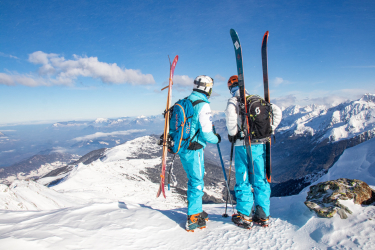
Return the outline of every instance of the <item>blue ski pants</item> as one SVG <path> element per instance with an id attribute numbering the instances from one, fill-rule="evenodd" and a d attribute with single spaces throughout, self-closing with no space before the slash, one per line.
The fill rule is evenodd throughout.
<path id="1" fill-rule="evenodd" d="M 252 208 L 255 202 L 255 208 L 257 205 L 261 206 L 266 215 L 269 216 L 270 202 L 270 196 L 271 192 L 270 185 L 267 181 L 265 167 L 266 148 L 265 144 L 256 144 L 251 146 L 254 169 L 254 173 L 250 175 L 250 182 L 248 176 L 248 163 L 246 149 L 244 146 L 235 146 L 235 161 L 236 183 L 234 188 L 237 201 L 237 211 L 245 215 L 250 216 Z M 253 168 L 249 170 L 253 173 Z M 251 189 L 252 187 L 254 192 L 253 194 Z"/>
<path id="2" fill-rule="evenodd" d="M 186 150 L 180 153 L 180 159 L 184 169 L 187 175 L 188 181 L 187 199 L 188 201 L 188 215 L 191 215 L 203 212 L 202 205 L 202 198 L 204 194 L 203 190 L 204 186 L 204 182 L 203 179 L 205 171 L 204 166 L 204 157 L 203 148 L 198 150 Z"/>

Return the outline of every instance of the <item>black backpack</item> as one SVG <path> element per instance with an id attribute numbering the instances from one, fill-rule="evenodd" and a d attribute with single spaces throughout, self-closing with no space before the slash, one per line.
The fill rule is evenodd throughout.
<path id="1" fill-rule="evenodd" d="M 267 138 L 271 136 L 273 131 L 272 130 L 271 123 L 273 120 L 273 113 L 271 104 L 265 101 L 264 99 L 257 95 L 250 95 L 246 97 L 249 118 L 250 136 L 251 140 L 255 140 Z"/>

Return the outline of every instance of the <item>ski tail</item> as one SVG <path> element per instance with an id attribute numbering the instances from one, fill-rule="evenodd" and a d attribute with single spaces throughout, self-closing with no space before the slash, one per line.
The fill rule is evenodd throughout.
<path id="1" fill-rule="evenodd" d="M 263 37 L 262 45 L 261 49 L 262 61 L 263 76 L 264 88 L 264 98 L 266 102 L 270 103 L 269 83 L 268 78 L 268 58 L 267 45 L 268 41 L 269 33 L 267 30 Z M 271 160 L 271 138 L 266 144 L 266 177 L 268 182 L 271 183 L 271 175 L 272 171 Z"/>
<path id="2" fill-rule="evenodd" d="M 165 116 L 165 121 L 163 139 L 163 143 L 162 164 L 162 169 L 160 177 L 160 184 L 158 192 L 156 197 L 159 197 L 161 193 L 163 194 L 164 198 L 166 198 L 165 191 L 165 175 L 166 163 L 167 159 L 168 145 L 167 141 L 169 132 L 169 117 L 171 102 L 172 91 L 173 79 L 174 72 L 178 59 L 178 55 L 176 55 L 173 61 L 170 65 L 170 73 L 169 77 L 168 94 Z"/>

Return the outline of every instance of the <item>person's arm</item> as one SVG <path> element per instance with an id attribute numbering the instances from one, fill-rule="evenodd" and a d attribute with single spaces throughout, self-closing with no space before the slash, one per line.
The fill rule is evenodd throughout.
<path id="1" fill-rule="evenodd" d="M 219 137 L 213 133 L 212 126 L 212 115 L 210 107 L 208 103 L 205 103 L 202 108 L 199 114 L 199 121 L 202 129 L 201 134 L 203 138 L 206 142 L 213 143 L 215 144 L 219 142 Z"/>
<path id="2" fill-rule="evenodd" d="M 228 133 L 230 136 L 234 136 L 237 134 L 238 130 L 237 119 L 238 121 L 237 103 L 237 99 L 235 98 L 230 98 L 228 101 L 227 107 L 225 111 L 226 119 L 226 124 L 228 132 Z"/>
<path id="3" fill-rule="evenodd" d="M 276 105 L 271 103 L 273 112 L 273 123 L 271 125 L 273 133 L 274 133 L 277 127 L 280 123 L 282 118 L 282 112 L 280 108 Z"/>

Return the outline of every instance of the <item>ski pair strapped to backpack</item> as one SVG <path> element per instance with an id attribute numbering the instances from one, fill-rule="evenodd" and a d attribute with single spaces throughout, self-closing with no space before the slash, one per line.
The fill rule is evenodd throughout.
<path id="1" fill-rule="evenodd" d="M 165 175 L 167 156 L 168 151 L 174 154 L 176 154 L 189 146 L 190 140 L 189 141 L 190 136 L 191 122 L 194 113 L 194 109 L 193 107 L 199 103 L 204 102 L 203 100 L 198 100 L 192 103 L 186 98 L 179 101 L 171 108 L 172 90 L 174 70 L 176 66 L 178 60 L 178 54 L 170 65 L 170 70 L 169 85 L 161 90 L 168 88 L 168 93 L 166 109 L 164 114 L 165 120 L 164 128 L 164 132 L 159 143 L 159 144 L 163 146 L 162 161 L 162 166 L 160 178 L 160 183 L 157 195 L 158 198 L 162 192 L 164 198 L 166 198 L 165 191 Z M 198 134 L 199 130 L 198 130 L 192 139 Z"/>
<path id="2" fill-rule="evenodd" d="M 159 188 L 157 193 L 157 197 L 159 197 L 162 192 L 165 199 L 166 198 L 165 191 L 165 173 L 167 156 L 168 148 L 167 142 L 169 130 L 169 111 L 171 102 L 172 90 L 173 80 L 174 70 L 176 66 L 178 59 L 178 55 L 176 55 L 173 61 L 173 63 L 170 63 L 170 67 L 169 84 L 168 86 L 162 89 L 163 90 L 167 88 L 168 88 L 168 94 L 166 108 L 165 120 L 163 137 L 162 146 L 163 144 L 162 159 L 162 166 L 160 178 L 160 183 Z"/>
<path id="3" fill-rule="evenodd" d="M 244 123 L 243 129 L 245 134 L 245 146 L 247 155 L 247 159 L 249 163 L 248 170 L 249 177 L 253 170 L 253 164 L 251 148 L 251 137 L 252 133 L 250 125 L 251 125 L 250 116 L 251 118 L 251 113 L 248 108 L 248 100 L 246 100 L 246 93 L 244 81 L 243 67 L 242 50 L 237 32 L 231 28 L 230 33 L 234 47 L 236 59 L 238 78 L 238 82 L 240 90 L 240 107 L 243 112 L 241 114 L 243 123 Z M 268 68 L 267 45 L 269 33 L 267 30 L 263 37 L 261 50 L 262 60 L 263 77 L 264 87 L 264 101 L 269 104 L 270 100 L 268 78 Z M 271 144 L 270 140 L 267 140 L 266 145 L 266 177 L 268 182 L 271 183 Z M 270 124 L 272 116 L 267 119 Z M 257 112 L 255 109 L 255 114 Z"/>

